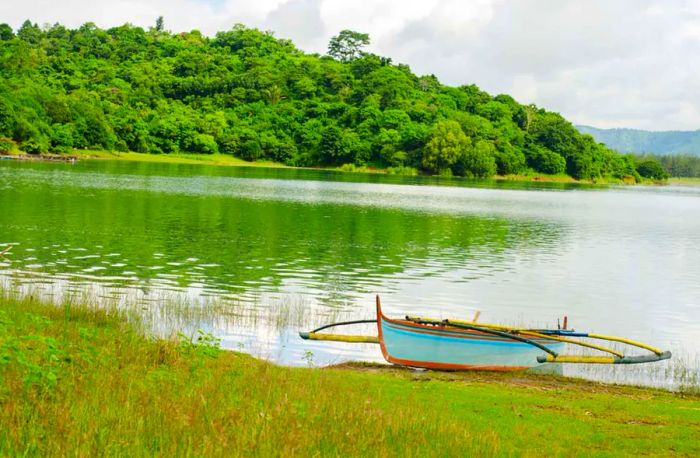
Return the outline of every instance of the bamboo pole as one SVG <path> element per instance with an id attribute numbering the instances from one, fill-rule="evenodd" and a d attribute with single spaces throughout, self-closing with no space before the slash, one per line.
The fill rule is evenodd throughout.
<path id="1" fill-rule="evenodd" d="M 299 332 L 300 337 L 306 340 L 341 341 L 339 342 L 360 343 L 371 343 L 378 344 L 379 342 L 378 337 L 374 336 L 348 335 L 330 334 L 310 332 Z"/>
<path id="2" fill-rule="evenodd" d="M 537 332 L 531 331 L 524 331 L 521 333 L 528 335 L 540 338 L 555 340 L 560 342 L 569 343 L 605 352 L 610 353 L 619 357 L 623 357 L 624 354 L 615 350 L 605 347 L 585 342 L 578 340 L 571 339 L 559 336 L 554 336 L 543 334 Z"/>
<path id="3" fill-rule="evenodd" d="M 658 348 L 639 342 L 633 340 L 620 337 L 590 333 L 586 333 L 585 337 L 622 343 L 651 351 L 657 355 L 661 355 L 665 352 Z M 481 323 L 477 323 L 472 321 L 460 320 L 448 320 L 452 323 L 483 327 L 503 331 L 518 332 L 531 334 L 536 331 L 523 328 L 501 325 Z M 599 347 L 595 345 L 567 338 L 567 342 L 570 343 L 611 353 L 617 356 L 623 357 L 621 353 L 604 347 Z M 439 323 L 441 321 L 433 318 L 419 317 L 407 317 L 406 318 L 412 321 L 422 321 Z M 558 340 L 556 335 L 542 334 L 543 338 Z"/>
<path id="4" fill-rule="evenodd" d="M 588 337 L 598 339 L 619 342 L 648 350 L 658 355 L 663 355 L 664 351 L 658 348 L 642 343 L 628 339 L 619 337 L 588 333 Z"/>

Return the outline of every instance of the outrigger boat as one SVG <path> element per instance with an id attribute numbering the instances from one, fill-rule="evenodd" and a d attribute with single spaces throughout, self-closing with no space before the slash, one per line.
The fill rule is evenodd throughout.
<path id="1" fill-rule="evenodd" d="M 646 344 L 623 338 L 567 329 L 567 320 L 565 316 L 563 326 L 556 329 L 532 329 L 482 323 L 478 322 L 478 312 L 472 321 L 407 316 L 403 319 L 392 319 L 382 313 L 380 298 L 376 296 L 376 319 L 343 322 L 326 325 L 309 332 L 299 332 L 302 339 L 365 343 L 378 343 L 387 362 L 403 366 L 445 370 L 487 370 L 502 371 L 523 370 L 546 363 L 633 364 L 655 362 L 671 358 L 671 353 Z M 378 336 L 369 336 L 320 333 L 320 331 L 333 327 L 363 323 L 376 323 Z M 647 350 L 649 354 L 628 357 L 620 351 L 576 338 L 584 338 L 621 343 Z M 599 351 L 602 355 L 584 355 L 562 354 L 566 344 L 571 344 Z"/>

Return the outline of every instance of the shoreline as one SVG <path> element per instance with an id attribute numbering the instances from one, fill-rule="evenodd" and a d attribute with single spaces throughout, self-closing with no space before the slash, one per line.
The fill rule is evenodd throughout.
<path id="1" fill-rule="evenodd" d="M 537 455 L 545 448 L 555 455 L 636 454 L 642 446 L 650 454 L 676 453 L 689 456 L 700 454 L 700 443 L 694 438 L 700 421 L 700 393 L 674 393 L 658 389 L 605 384 L 557 376 L 521 373 L 415 371 L 407 368 L 354 363 L 322 368 L 280 367 L 244 354 L 218 349 L 218 340 L 209 333 L 160 339 L 145 337 L 137 319 L 116 311 L 99 310 L 75 303 L 51 304 L 32 298 L 18 298 L 0 290 L 0 420 L 0 454 L 67 455 L 93 454 L 106 450 L 115 455 L 155 454 L 176 455 L 260 454 L 307 455 L 320 452 L 325 455 L 405 455 L 421 451 L 443 456 Z M 309 366 L 313 366 L 313 354 L 304 355 Z"/>
<path id="2" fill-rule="evenodd" d="M 210 155 L 200 154 L 164 154 L 160 155 L 131 152 L 119 152 L 88 150 L 74 150 L 69 153 L 48 153 L 36 155 L 24 153 L 15 153 L 3 157 L 12 157 L 17 160 L 56 161 L 65 160 L 69 162 L 79 160 L 110 160 L 172 164 L 208 165 L 212 166 L 239 167 L 278 168 L 305 170 L 318 170 L 362 174 L 373 174 L 402 176 L 401 173 L 391 175 L 388 168 L 362 167 L 356 167 L 349 165 L 334 167 L 315 166 L 311 167 L 297 167 L 271 161 L 259 161 L 251 162 L 229 155 L 219 153 Z M 589 185 L 664 185 L 668 183 L 646 180 L 639 183 L 608 178 L 603 178 L 592 180 L 579 180 L 567 175 L 555 175 L 537 174 L 529 175 L 518 174 L 514 175 L 496 175 L 490 178 L 468 180 L 481 181 L 536 183 L 574 184 Z M 403 176 L 415 176 L 434 177 L 431 175 L 421 175 L 408 174 Z M 458 179 L 463 177 L 452 177 Z"/>

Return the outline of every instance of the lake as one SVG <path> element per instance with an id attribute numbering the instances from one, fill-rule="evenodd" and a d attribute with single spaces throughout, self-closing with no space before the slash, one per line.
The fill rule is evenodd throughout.
<path id="1" fill-rule="evenodd" d="M 700 328 L 700 187 L 599 187 L 553 184 L 527 184 L 354 174 L 315 170 L 245 168 L 84 160 L 75 164 L 0 161 L 0 246 L 15 245 L 0 262 L 0 280 L 5 287 L 60 300 L 91 300 L 139 309 L 157 334 L 210 332 L 221 338 L 224 347 L 245 351 L 284 364 L 330 364 L 352 359 L 383 361 L 377 346 L 301 341 L 296 333 L 336 319 L 373 318 L 374 294 L 380 294 L 388 315 L 416 314 L 470 319 L 478 309 L 484 322 L 555 326 L 564 315 L 575 329 L 639 339 L 674 351 L 673 362 L 633 367 L 566 367 L 566 373 L 604 380 L 666 385 L 686 382 L 670 380 L 679 373 L 697 375 Z"/>

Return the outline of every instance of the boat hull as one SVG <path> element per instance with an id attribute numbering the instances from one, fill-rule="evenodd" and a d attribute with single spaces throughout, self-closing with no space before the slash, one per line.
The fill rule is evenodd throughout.
<path id="1" fill-rule="evenodd" d="M 540 356 L 546 353 L 535 346 L 504 337 L 478 331 L 460 329 L 446 325 L 419 324 L 412 321 L 391 319 L 383 315 L 378 303 L 377 310 L 377 317 L 379 341 L 384 358 L 390 363 L 407 366 L 447 370 L 487 370 L 504 371 L 523 370 L 540 365 L 536 359 Z M 563 343 L 547 339 L 532 339 L 559 353 L 563 348 Z"/>

